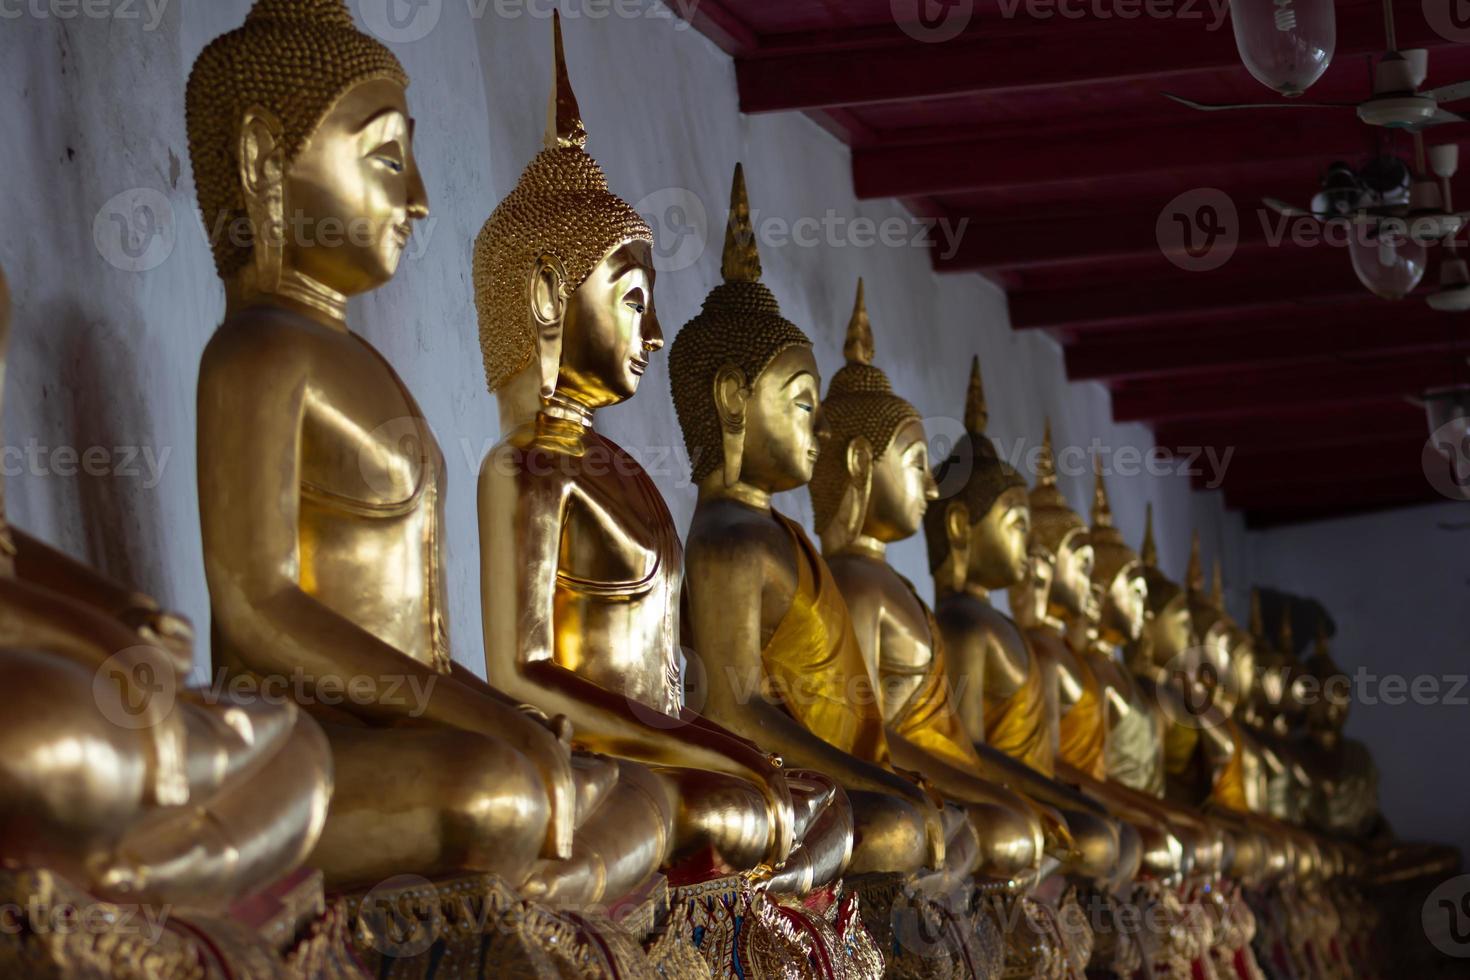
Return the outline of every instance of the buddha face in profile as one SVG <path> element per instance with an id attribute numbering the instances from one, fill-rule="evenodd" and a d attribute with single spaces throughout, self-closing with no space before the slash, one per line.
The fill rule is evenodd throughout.
<path id="1" fill-rule="evenodd" d="M 1095 560 L 1094 550 L 1085 532 L 1079 531 L 1069 536 L 1058 549 L 1055 561 L 1055 575 L 1050 589 L 1048 603 L 1050 611 L 1068 618 L 1083 617 L 1085 613 Z"/>
<path id="2" fill-rule="evenodd" d="M 938 497 L 938 487 L 930 471 L 927 440 L 922 422 L 910 419 L 899 428 L 884 451 L 873 462 L 868 510 L 864 522 L 863 533 L 884 542 L 903 540 L 917 533 L 921 528 L 929 503 Z"/>
<path id="3" fill-rule="evenodd" d="M 739 481 L 773 494 L 802 487 L 811 480 L 821 447 L 829 435 L 820 411 L 820 377 L 811 346 L 798 344 L 779 352 L 750 384 L 746 382 L 742 371 L 728 364 L 716 376 L 715 407 L 722 420 L 743 419 Z"/>
<path id="4" fill-rule="evenodd" d="M 591 410 L 622 402 L 636 394 L 652 353 L 662 348 L 664 339 L 654 306 L 654 281 L 653 252 L 649 241 L 624 242 L 601 259 L 584 281 L 566 296 L 566 280 L 559 261 L 550 255 L 537 258 L 530 291 L 531 315 L 543 335 L 554 333 L 560 358 L 554 390 Z"/>
<path id="5" fill-rule="evenodd" d="M 285 225 L 279 244 L 282 267 L 296 271 L 337 292 L 350 296 L 381 286 L 394 276 L 416 221 L 428 216 L 427 194 L 412 149 L 412 130 L 404 86 L 390 79 L 372 79 L 355 85 L 335 102 L 280 179 Z M 274 192 L 271 182 L 283 135 L 280 126 L 268 112 L 253 109 L 246 114 L 241 139 L 242 180 L 253 212 Z"/>
<path id="6" fill-rule="evenodd" d="M 1147 622 L 1148 586 L 1140 568 L 1135 564 L 1133 568 L 1115 576 L 1102 595 L 1101 626 L 1104 632 L 1119 637 L 1126 643 L 1136 641 L 1142 634 Z"/>
<path id="7" fill-rule="evenodd" d="M 1031 516 L 1027 492 L 1024 486 L 1012 486 L 1003 491 L 982 519 L 969 528 L 969 576 L 972 581 L 988 589 L 1005 588 L 1024 582 L 1031 573 L 1028 546 L 1031 530 Z"/>
<path id="8" fill-rule="evenodd" d="M 1181 593 L 1172 598 L 1160 609 L 1156 610 L 1148 628 L 1152 634 L 1155 666 L 1163 668 L 1171 667 L 1175 658 L 1189 650 L 1194 644 L 1193 620 L 1186 597 Z"/>

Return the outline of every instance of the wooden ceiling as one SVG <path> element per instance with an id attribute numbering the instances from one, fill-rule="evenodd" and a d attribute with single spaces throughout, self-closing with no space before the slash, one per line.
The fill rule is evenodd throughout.
<path id="1" fill-rule="evenodd" d="M 1432 312 L 1421 296 L 1437 279 L 1437 248 L 1418 293 L 1394 304 L 1375 298 L 1358 282 L 1342 245 L 1303 246 L 1277 236 L 1280 219 L 1259 205 L 1266 194 L 1304 206 L 1334 160 L 1358 165 L 1385 148 L 1409 156 L 1408 136 L 1361 124 L 1351 109 L 1202 113 L 1166 100 L 1163 90 L 1207 102 L 1265 102 L 1278 100 L 1241 67 L 1228 17 L 1219 23 L 1207 0 L 1171 0 L 1177 17 L 1119 16 L 1146 7 L 1140 0 L 673 0 L 671 5 L 735 58 L 742 109 L 748 113 L 804 111 L 852 146 L 854 185 L 860 198 L 899 198 L 916 216 L 969 222 L 954 254 L 933 257 L 940 272 L 987 275 L 1008 290 L 1013 329 L 1048 331 L 1064 345 L 1070 379 L 1100 381 L 1111 389 L 1116 420 L 1150 423 L 1161 446 L 1234 449 L 1223 485 L 1227 504 L 1259 527 L 1441 500 L 1423 474 L 1426 415 L 1412 400 L 1431 387 L 1470 382 L 1470 315 Z M 1239 244 L 1228 262 L 1214 271 L 1186 271 L 1166 257 L 1155 226 L 1176 195 L 1213 187 L 1228 195 L 1239 214 Z M 1359 102 L 1371 94 L 1371 62 L 1384 48 L 1382 9 L 1377 0 L 1337 0 L 1337 56 L 1305 100 Z M 1427 88 L 1470 78 L 1470 45 L 1454 45 L 1429 28 L 1420 3 L 1396 0 L 1398 47 L 1430 49 Z M 920 42 L 898 19 L 918 5 L 967 20 L 960 34 L 942 43 Z M 1464 137 L 1470 125 L 1430 129 L 1430 144 Z"/>

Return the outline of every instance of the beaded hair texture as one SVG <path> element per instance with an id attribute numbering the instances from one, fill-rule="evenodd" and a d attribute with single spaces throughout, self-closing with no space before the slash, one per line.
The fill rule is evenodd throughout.
<path id="1" fill-rule="evenodd" d="M 1094 456 L 1094 471 L 1095 479 L 1091 529 L 1089 533 L 1095 556 L 1093 580 L 1105 587 L 1110 587 L 1121 575 L 1131 576 L 1142 572 L 1142 563 L 1137 553 L 1126 544 L 1121 532 L 1114 524 L 1100 460 Z"/>
<path id="2" fill-rule="evenodd" d="M 717 373 L 727 364 L 737 367 L 751 385 L 775 358 L 791 347 L 812 345 L 805 332 L 782 316 L 776 298 L 760 280 L 761 270 L 742 165 L 737 163 L 732 181 L 731 202 L 722 263 L 723 283 L 715 287 L 705 300 L 701 312 L 678 332 L 670 348 L 669 369 L 672 395 L 696 484 L 721 468 L 724 462 L 721 426 L 714 399 L 714 384 Z"/>
<path id="3" fill-rule="evenodd" d="M 869 440 L 875 458 L 885 452 L 900 427 L 907 422 L 921 419 L 920 414 L 912 405 L 895 394 L 885 373 L 873 364 L 875 349 L 872 327 L 866 306 L 863 280 L 859 279 L 856 298 L 844 345 L 846 364 L 832 379 L 821 406 L 832 436 L 822 447 L 809 488 L 817 531 L 821 534 L 836 515 L 851 482 L 846 463 L 847 450 L 852 440 L 860 436 Z"/>
<path id="4" fill-rule="evenodd" d="M 529 163 L 512 192 L 500 203 L 483 226 L 475 242 L 472 267 L 479 332 L 488 388 L 494 393 L 532 362 L 538 347 L 528 303 L 532 274 L 540 257 L 551 256 L 561 264 L 567 295 L 581 286 L 607 255 L 633 241 L 654 242 L 651 228 L 629 204 L 610 191 L 604 171 L 585 150 L 587 137 L 567 68 L 558 15 L 554 23 L 554 75 L 545 148 Z"/>
<path id="5" fill-rule="evenodd" d="M 929 506 L 924 519 L 925 536 L 931 571 L 937 571 L 949 558 L 950 549 L 946 515 L 946 501 L 957 500 L 965 504 L 972 523 L 980 523 L 1006 490 L 1026 487 L 1025 480 L 1016 469 L 1000 457 L 987 434 L 988 414 L 979 360 L 977 355 L 972 361 L 964 414 L 966 436 L 958 441 L 951 455 L 935 468 L 934 476 L 940 491 L 940 499 Z"/>
<path id="6" fill-rule="evenodd" d="M 220 277 L 228 279 L 249 263 L 253 249 L 246 208 L 239 176 L 238 140 L 245 113 L 255 106 L 267 110 L 281 123 L 285 166 L 293 162 L 328 112 L 347 91 L 368 80 L 387 79 L 407 87 L 409 79 L 396 57 L 381 43 L 356 29 L 344 0 L 258 0 L 240 27 L 215 39 L 198 56 L 188 80 L 185 99 L 188 140 L 199 203 Z"/>
<path id="7" fill-rule="evenodd" d="M 1050 422 L 1046 422 L 1043 441 L 1036 465 L 1036 484 L 1029 494 L 1032 528 L 1031 533 L 1032 541 L 1041 546 L 1054 557 L 1067 545 L 1080 546 L 1071 540 L 1078 534 L 1085 535 L 1087 530 L 1082 518 L 1070 507 L 1058 485 Z"/>

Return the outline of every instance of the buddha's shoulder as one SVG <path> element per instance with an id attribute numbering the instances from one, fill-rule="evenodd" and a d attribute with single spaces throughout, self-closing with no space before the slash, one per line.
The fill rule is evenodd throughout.
<path id="1" fill-rule="evenodd" d="M 696 509 L 686 542 L 686 556 L 690 562 L 707 559 L 729 559 L 745 561 L 778 561 L 795 564 L 795 545 L 788 531 L 770 514 L 761 512 L 731 500 L 714 499 L 700 502 Z"/>
<path id="2" fill-rule="evenodd" d="M 292 311 L 266 306 L 255 306 L 230 315 L 212 335 L 206 347 L 201 364 L 201 377 L 228 375 L 268 369 L 277 376 L 290 370 L 293 365 L 300 369 L 314 372 L 343 362 L 344 356 L 356 360 L 365 349 L 365 344 L 345 331 L 330 329 Z M 254 375 L 257 384 L 262 375 Z"/>

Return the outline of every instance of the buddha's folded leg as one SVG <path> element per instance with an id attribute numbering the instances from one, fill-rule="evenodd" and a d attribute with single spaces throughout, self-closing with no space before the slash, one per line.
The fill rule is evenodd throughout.
<path id="1" fill-rule="evenodd" d="M 97 877 L 99 894 L 110 898 L 135 900 L 140 896 L 189 908 L 222 911 L 236 899 L 270 885 L 302 863 L 321 834 L 332 790 L 330 749 L 321 728 L 310 718 L 300 714 L 290 734 L 271 756 L 253 768 L 242 771 L 213 794 L 180 806 L 159 809 L 130 829 Z"/>
<path id="2" fill-rule="evenodd" d="M 335 771 L 335 787 L 322 836 L 310 859 L 333 885 L 371 886 L 384 878 L 407 873 L 430 877 L 468 871 L 495 873 L 517 887 L 526 879 L 542 848 L 550 813 L 546 790 L 535 764 L 504 741 L 451 728 L 372 728 L 325 724 Z"/>
<path id="3" fill-rule="evenodd" d="M 753 782 L 716 772 L 659 766 L 653 770 L 664 782 L 675 801 L 674 842 L 671 860 L 676 862 L 708 849 L 732 870 L 756 868 L 765 862 L 770 852 L 775 823 L 765 792 Z"/>
<path id="4" fill-rule="evenodd" d="M 600 788 L 599 799 L 583 816 L 576 832 L 572 856 L 566 860 L 544 860 L 538 863 L 525 886 L 527 896 L 558 907 L 583 906 L 624 897 L 661 867 L 668 857 L 674 835 L 674 804 L 660 778 L 645 767 L 632 762 L 602 759 L 611 764 L 612 784 Z M 607 769 L 597 768 L 599 779 L 606 780 Z"/>
<path id="5" fill-rule="evenodd" d="M 854 847 L 847 871 L 849 875 L 876 873 L 910 873 L 927 869 L 930 847 L 928 836 L 928 817 L 921 803 L 889 794 L 849 790 L 848 795 L 853 810 L 854 828 Z"/>
<path id="6" fill-rule="evenodd" d="M 787 770 L 787 778 L 797 813 L 796 829 L 799 845 L 770 883 L 771 891 L 783 894 L 803 894 L 815 887 L 827 885 L 840 877 L 850 862 L 853 851 L 854 821 L 852 806 L 845 791 L 826 775 L 811 770 Z"/>
<path id="7" fill-rule="evenodd" d="M 1062 808 L 1075 848 L 1075 859 L 1064 868 L 1068 874 L 1091 881 L 1107 881 L 1117 868 L 1120 854 L 1120 844 L 1118 826 L 1106 817 L 1076 809 Z"/>

